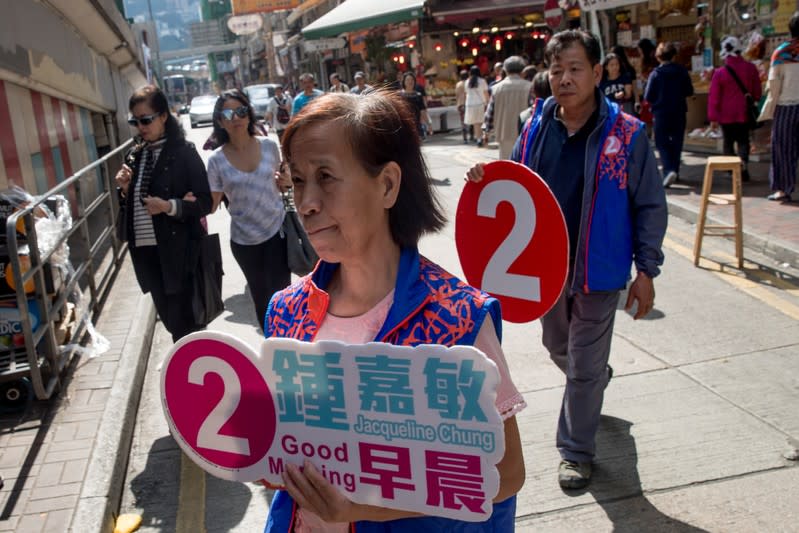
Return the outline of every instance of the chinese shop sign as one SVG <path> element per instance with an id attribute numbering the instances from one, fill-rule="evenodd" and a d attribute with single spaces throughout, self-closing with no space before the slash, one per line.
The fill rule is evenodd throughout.
<path id="1" fill-rule="evenodd" d="M 307 459 L 352 501 L 470 521 L 485 521 L 492 513 L 492 501 L 499 488 L 499 476 L 495 466 L 504 454 L 503 423 L 494 404 L 499 377 L 495 364 L 474 347 L 429 345 L 412 348 L 379 343 L 351 345 L 328 341 L 306 343 L 290 339 L 266 339 L 259 354 L 235 337 L 217 332 L 198 332 L 179 340 L 166 359 L 161 378 L 162 403 L 170 429 L 184 452 L 206 471 L 220 478 L 244 482 L 262 479 L 277 487 L 282 484 L 281 474 L 289 462 L 300 466 Z"/>

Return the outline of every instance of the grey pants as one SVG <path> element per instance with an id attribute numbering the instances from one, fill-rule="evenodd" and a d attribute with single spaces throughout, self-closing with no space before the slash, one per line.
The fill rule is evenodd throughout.
<path id="1" fill-rule="evenodd" d="M 591 462 L 595 454 L 595 438 L 598 428 L 605 389 L 608 382 L 607 364 L 609 357 L 615 314 L 620 292 L 586 294 L 582 293 L 569 294 L 568 286 L 553 308 L 542 318 L 543 334 L 542 340 L 552 359 L 565 374 L 567 378 L 557 431 L 557 446 L 563 459 L 578 462 Z"/>

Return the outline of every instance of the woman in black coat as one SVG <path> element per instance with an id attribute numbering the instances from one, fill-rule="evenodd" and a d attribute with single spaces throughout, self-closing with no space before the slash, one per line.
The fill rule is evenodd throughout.
<path id="1" fill-rule="evenodd" d="M 142 290 L 151 294 L 158 314 L 174 341 L 191 332 L 204 326 L 196 324 L 192 310 L 192 280 L 198 264 L 200 239 L 206 234 L 199 220 L 210 212 L 211 197 L 204 164 L 192 144 L 187 141 L 180 125 L 169 111 L 167 99 L 163 92 L 155 86 L 148 85 L 134 92 L 129 101 L 130 124 L 138 129 L 137 144 L 126 156 L 126 163 L 116 175 L 121 205 L 124 210 L 123 236 L 128 241 L 135 272 Z"/>

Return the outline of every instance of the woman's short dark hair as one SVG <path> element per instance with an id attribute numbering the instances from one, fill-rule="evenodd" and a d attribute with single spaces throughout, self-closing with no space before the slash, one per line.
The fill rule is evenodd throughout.
<path id="1" fill-rule="evenodd" d="M 335 122 L 338 131 L 349 144 L 357 161 L 370 176 L 376 177 L 388 162 L 395 162 L 401 168 L 401 181 L 397 199 L 394 205 L 389 211 L 389 224 L 393 240 L 402 247 L 416 247 L 422 234 L 441 230 L 447 221 L 442 208 L 432 188 L 429 172 L 421 151 L 421 145 L 413 113 L 403 97 L 393 91 L 378 90 L 360 96 L 352 94 L 330 93 L 312 100 L 292 120 L 282 134 L 281 144 L 283 156 L 290 164 L 293 156 L 292 148 L 302 151 L 303 147 L 292 147 L 292 138 L 301 130 L 311 126 Z"/>
<path id="2" fill-rule="evenodd" d="M 222 111 L 226 102 L 231 99 L 235 100 L 248 107 L 248 116 L 249 120 L 248 127 L 248 133 L 253 137 L 256 133 L 256 120 L 253 108 L 249 100 L 245 94 L 238 89 L 232 89 L 224 92 L 219 96 L 214 107 L 213 120 L 213 135 L 216 139 L 218 146 L 225 144 L 230 140 L 227 132 L 222 126 Z"/>
<path id="3" fill-rule="evenodd" d="M 799 11 L 795 11 L 791 17 L 789 23 L 789 30 L 792 38 L 799 38 Z"/>
<path id="4" fill-rule="evenodd" d="M 536 98 L 546 99 L 552 95 L 551 87 L 549 81 L 549 76 L 547 71 L 543 71 L 536 74 L 533 79 L 533 91 Z"/>
<path id="5" fill-rule="evenodd" d="M 557 59 L 562 51 L 576 44 L 582 46 L 585 50 L 591 66 L 597 65 L 600 61 L 601 57 L 601 50 L 598 38 L 593 34 L 584 30 L 572 29 L 559 32 L 552 36 L 545 49 L 545 58 L 548 65 L 552 65 L 553 60 Z"/>
<path id="6" fill-rule="evenodd" d="M 658 44 L 655 54 L 656 58 L 660 61 L 670 61 L 677 55 L 677 51 L 676 47 L 674 43 L 670 41 Z"/>
<path id="7" fill-rule="evenodd" d="M 132 114 L 134 108 L 141 103 L 145 103 L 156 113 L 160 115 L 166 114 L 167 118 L 165 124 L 165 134 L 168 139 L 173 140 L 185 139 L 185 132 L 175 116 L 170 112 L 167 97 L 161 89 L 153 85 L 146 85 L 134 91 L 129 100 L 129 110 Z"/>
<path id="8" fill-rule="evenodd" d="M 521 77 L 528 81 L 533 81 L 537 72 L 536 67 L 532 65 L 528 65 L 522 70 Z"/>

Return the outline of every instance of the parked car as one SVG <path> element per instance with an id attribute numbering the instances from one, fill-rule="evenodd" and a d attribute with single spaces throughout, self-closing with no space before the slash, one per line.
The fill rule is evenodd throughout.
<path id="1" fill-rule="evenodd" d="M 189 108 L 190 108 L 189 104 L 183 104 L 179 106 L 178 110 L 178 114 L 181 115 L 188 114 L 189 112 Z"/>
<path id="2" fill-rule="evenodd" d="M 217 97 L 213 95 L 204 95 L 202 96 L 198 96 L 192 99 L 190 104 L 189 113 L 191 128 L 195 128 L 201 123 L 213 123 L 213 112 Z"/>
<path id="3" fill-rule="evenodd" d="M 245 93 L 249 99 L 253 108 L 255 114 L 258 119 L 263 119 L 268 105 L 275 92 L 275 88 L 278 84 L 259 84 L 257 85 L 251 85 L 244 88 Z"/>

